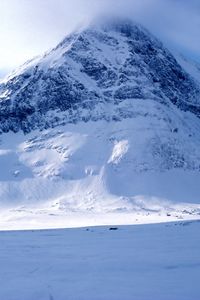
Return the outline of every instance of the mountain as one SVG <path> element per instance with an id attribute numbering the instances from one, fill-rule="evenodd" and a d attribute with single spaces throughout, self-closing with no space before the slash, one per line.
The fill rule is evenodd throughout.
<path id="1" fill-rule="evenodd" d="M 69 35 L 55 48 L 28 62 L 5 79 L 0 82 L 0 128 L 2 133 L 0 137 L 0 204 L 3 212 L 0 225 L 4 227 L 8 219 L 16 218 L 26 222 L 32 218 L 33 226 L 63 226 L 89 223 L 94 224 L 150 222 L 194 218 L 200 218 L 199 194 L 200 196 L 200 82 L 187 67 L 165 48 L 162 43 L 141 26 L 131 21 L 122 19 L 105 19 L 93 22 Z M 71 212 L 76 212 L 76 218 L 72 217 Z"/>
<path id="2" fill-rule="evenodd" d="M 93 23 L 67 37 L 55 48 L 43 56 L 29 62 L 2 82 L 0 86 L 0 110 L 1 130 L 5 132 L 9 130 L 17 131 L 22 129 L 26 132 L 39 127 L 43 128 L 53 126 L 59 122 L 74 122 L 101 119 L 111 120 L 132 117 L 131 110 L 123 116 L 118 111 L 124 101 L 128 102 L 133 99 L 149 99 L 168 106 L 172 103 L 184 111 L 191 111 L 199 117 L 200 111 L 200 85 L 184 71 L 166 48 L 146 30 L 130 21 L 120 20 L 106 20 L 102 22 Z M 114 105 L 117 111 L 111 112 L 107 108 Z"/>

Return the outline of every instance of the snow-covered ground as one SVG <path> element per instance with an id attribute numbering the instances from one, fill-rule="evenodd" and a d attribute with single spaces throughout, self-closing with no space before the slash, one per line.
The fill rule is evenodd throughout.
<path id="1" fill-rule="evenodd" d="M 75 229 L 35 231 L 20 231 L 0 232 L 0 299 L 7 300 L 123 300 L 200 300 L 200 287 L 199 283 L 200 273 L 200 222 L 179 222 L 163 224 L 130 226 L 117 226 L 118 230 L 109 230 L 110 227 L 91 227 Z"/>
<path id="2" fill-rule="evenodd" d="M 200 174 L 199 170 L 200 158 L 199 152 L 200 146 L 199 121 L 193 114 L 176 111 L 172 112 L 169 108 L 150 102 L 140 103 L 135 100 L 135 117 L 118 122 L 108 122 L 104 121 L 65 125 L 43 131 L 34 131 L 27 135 L 20 133 L 9 133 L 0 135 L 0 229 L 33 229 L 115 224 L 131 224 L 173 221 L 183 219 L 200 219 Z M 148 107 L 148 113 L 142 113 Z"/>

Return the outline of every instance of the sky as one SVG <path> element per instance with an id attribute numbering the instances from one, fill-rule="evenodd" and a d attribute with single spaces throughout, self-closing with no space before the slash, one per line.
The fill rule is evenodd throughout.
<path id="1" fill-rule="evenodd" d="M 99 14 L 111 14 L 123 16 L 131 18 L 136 21 L 141 23 L 165 43 L 169 48 L 182 53 L 196 60 L 200 61 L 200 36 L 199 32 L 200 24 L 200 0 L 0 0 L 0 18 L 1 22 L 0 31 L 0 77 L 1 77 L 27 60 L 45 51 L 54 46 L 66 35 L 78 25 L 93 18 Z"/>

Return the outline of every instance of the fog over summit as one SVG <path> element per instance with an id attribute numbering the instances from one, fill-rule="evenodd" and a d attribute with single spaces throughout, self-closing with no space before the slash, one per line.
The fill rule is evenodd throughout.
<path id="1" fill-rule="evenodd" d="M 66 34 L 70 32 L 79 24 L 100 14 L 112 14 L 124 16 L 131 18 L 144 25 L 170 47 L 198 60 L 200 51 L 199 26 L 200 28 L 200 14 L 199 1 L 159 0 L 130 0 L 120 1 L 109 0 L 105 1 L 91 0 L 76 0 L 72 1 L 60 0 L 47 0 L 41 1 L 37 0 L 33 1 L 29 0 L 1 0 L 0 5 L 0 17 L 1 21 L 0 36 L 1 43 L 0 52 L 0 69 L 5 71 L 16 67 L 36 55 L 40 54 L 47 49 L 52 47 L 62 39 Z"/>

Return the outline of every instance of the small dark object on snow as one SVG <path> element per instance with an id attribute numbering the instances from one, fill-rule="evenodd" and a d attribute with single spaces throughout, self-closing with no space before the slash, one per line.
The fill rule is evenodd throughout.
<path id="1" fill-rule="evenodd" d="M 175 128 L 171 131 L 174 133 L 178 133 L 178 128 Z"/>
<path id="2" fill-rule="evenodd" d="M 110 227 L 109 230 L 118 230 L 118 228 L 116 227 Z"/>

